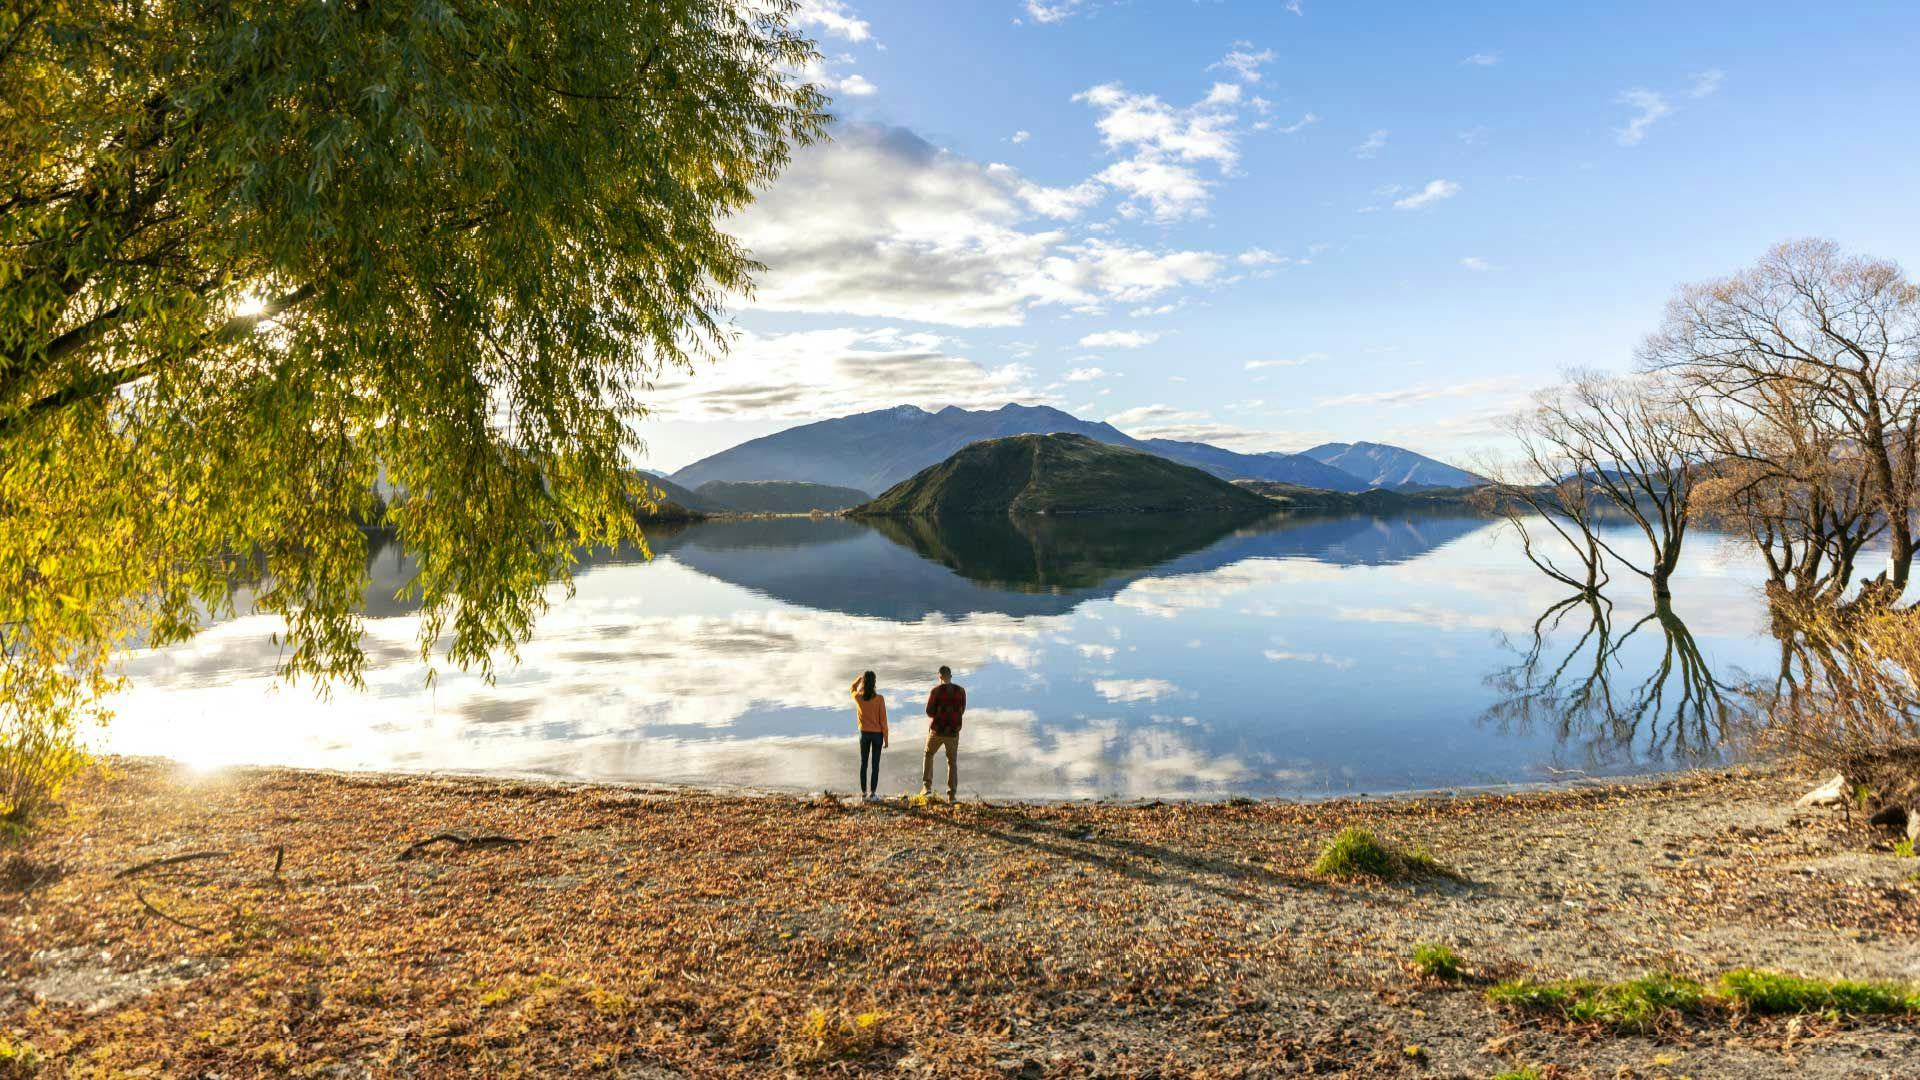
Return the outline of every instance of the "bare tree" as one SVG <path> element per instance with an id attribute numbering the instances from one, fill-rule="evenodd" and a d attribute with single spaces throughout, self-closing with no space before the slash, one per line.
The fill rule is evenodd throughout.
<path id="1" fill-rule="evenodd" d="M 1601 531 L 1589 528 L 1586 533 L 1605 553 L 1649 581 L 1657 601 L 1671 597 L 1670 580 L 1680 557 L 1691 516 L 1694 473 L 1704 461 L 1704 448 L 1693 422 L 1666 382 L 1648 377 L 1624 377 L 1577 371 L 1562 385 L 1536 395 L 1535 406 L 1515 422 L 1543 468 L 1561 472 L 1554 483 L 1586 489 L 1586 500 L 1598 496 L 1637 527 L 1650 548 L 1644 564 L 1623 554 Z"/>
<path id="2" fill-rule="evenodd" d="M 1520 539 L 1524 556 L 1546 575 L 1587 595 L 1597 594 L 1610 580 L 1596 528 L 1598 508 L 1592 487 L 1576 476 L 1570 477 L 1565 463 L 1556 456 L 1553 444 L 1536 429 L 1537 414 L 1529 412 L 1509 419 L 1508 432 L 1519 453 L 1514 460 L 1484 460 L 1476 465 L 1476 471 L 1490 482 L 1473 492 L 1472 503 L 1505 519 Z M 1578 562 L 1578 569 L 1561 561 L 1569 556 Z"/>
<path id="3" fill-rule="evenodd" d="M 1745 533 L 1767 566 L 1769 595 L 1830 603 L 1839 601 L 1852 582 L 1860 550 L 1885 531 L 1886 519 L 1876 511 L 1871 484 L 1858 455 L 1848 451 L 1845 439 L 1796 383 L 1780 383 L 1758 388 L 1740 405 L 1716 398 L 1685 400 L 1713 460 L 1696 483 L 1695 501 L 1709 521 Z"/>
<path id="4" fill-rule="evenodd" d="M 1724 410 L 1720 420 L 1833 432 L 1828 451 L 1836 461 L 1856 460 L 1868 507 L 1889 539 L 1889 567 L 1863 592 L 1890 604 L 1907 586 L 1915 557 L 1916 453 L 1920 453 L 1920 291 L 1893 262 L 1844 255 L 1831 240 L 1802 240 L 1774 247 L 1757 265 L 1730 278 L 1687 287 L 1670 302 L 1663 328 L 1644 343 L 1639 354 L 1644 367 L 1670 374 L 1695 406 L 1717 401 Z M 1840 548 L 1822 536 L 1808 540 L 1832 557 L 1860 538 L 1863 527 L 1841 506 Z M 1804 488 L 1796 498 L 1813 492 L 1792 468 L 1782 468 L 1781 478 Z M 1810 504 L 1793 516 L 1809 521 Z"/>

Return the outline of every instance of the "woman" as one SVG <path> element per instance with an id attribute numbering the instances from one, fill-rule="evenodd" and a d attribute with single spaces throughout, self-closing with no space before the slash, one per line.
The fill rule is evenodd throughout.
<path id="1" fill-rule="evenodd" d="M 881 751 L 889 743 L 885 698 L 875 692 L 876 675 L 871 669 L 852 682 L 850 692 L 855 702 L 860 739 L 860 784 L 863 798 L 875 797 L 877 793 Z"/>

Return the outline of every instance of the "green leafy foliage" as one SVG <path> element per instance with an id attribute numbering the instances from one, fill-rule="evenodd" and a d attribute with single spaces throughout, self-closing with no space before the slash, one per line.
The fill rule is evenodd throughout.
<path id="1" fill-rule="evenodd" d="M 790 0 L 474 0 L 455 4 L 273 3 L 127 5 L 106 0 L 55 0 L 0 9 L 0 581 L 0 748 L 24 745 L 20 731 L 69 735 L 98 717 L 115 647 L 136 632 L 155 645 L 184 638 L 249 582 L 254 608 L 285 617 L 284 675 L 356 681 L 362 665 L 358 603 L 377 488 L 405 493 L 383 516 L 417 561 L 423 655 L 444 636 L 447 659 L 484 670 L 526 636 L 553 576 L 564 579 L 579 546 L 639 541 L 631 505 L 650 500 L 625 466 L 648 380 L 726 349 L 719 310 L 758 267 L 722 227 L 825 124 L 822 96 L 798 78 L 815 51 L 788 23 Z M 0 813 L 22 813 L 15 791 Z"/>

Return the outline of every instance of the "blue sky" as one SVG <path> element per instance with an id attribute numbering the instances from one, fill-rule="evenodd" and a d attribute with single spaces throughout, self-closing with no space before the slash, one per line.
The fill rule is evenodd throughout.
<path id="1" fill-rule="evenodd" d="M 1049 403 L 1140 435 L 1200 438 L 1241 450 L 1300 449 L 1319 441 L 1384 440 L 1460 461 L 1498 444 L 1496 420 L 1569 365 L 1624 369 L 1676 285 L 1738 271 L 1775 242 L 1813 234 L 1910 265 L 1920 234 L 1919 9 L 1910 3 L 1521 5 L 1249 0 L 806 0 L 800 16 L 825 58 L 808 76 L 831 90 L 838 119 L 832 143 L 808 150 L 735 228 L 769 266 L 757 295 L 735 309 L 741 341 L 716 365 L 662 381 L 644 431 L 653 467 L 671 469 L 744 439 L 800 423 L 893 404 Z"/>

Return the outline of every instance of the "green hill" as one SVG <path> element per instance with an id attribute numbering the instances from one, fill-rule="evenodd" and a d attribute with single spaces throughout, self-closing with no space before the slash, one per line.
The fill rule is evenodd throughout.
<path id="1" fill-rule="evenodd" d="M 694 491 L 700 498 L 720 508 L 745 513 L 806 513 L 813 510 L 836 511 L 855 506 L 870 499 L 867 492 L 854 488 L 795 481 L 757 481 L 745 482 L 709 481 Z"/>
<path id="2" fill-rule="evenodd" d="M 1200 470 L 1146 453 L 1108 445 L 1079 434 L 1018 435 L 975 443 L 898 484 L 852 513 L 879 516 L 1181 512 L 1265 512 L 1273 509 L 1272 502 Z"/>

